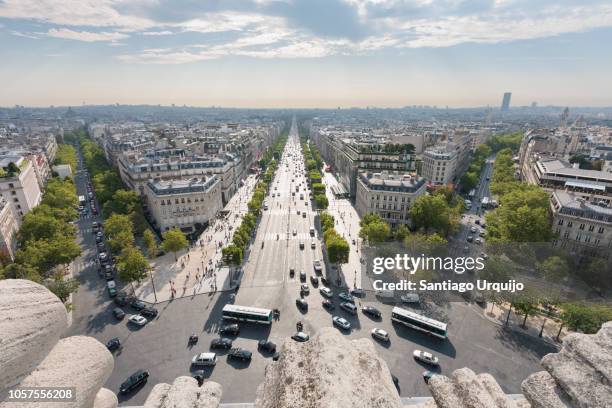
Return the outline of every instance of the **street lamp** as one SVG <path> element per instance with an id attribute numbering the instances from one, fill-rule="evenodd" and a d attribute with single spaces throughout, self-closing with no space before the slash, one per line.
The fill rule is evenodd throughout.
<path id="1" fill-rule="evenodd" d="M 156 290 L 153 278 L 151 271 L 151 268 L 149 268 L 149 274 L 153 290 L 154 294 L 155 303 L 157 303 L 157 299 Z"/>

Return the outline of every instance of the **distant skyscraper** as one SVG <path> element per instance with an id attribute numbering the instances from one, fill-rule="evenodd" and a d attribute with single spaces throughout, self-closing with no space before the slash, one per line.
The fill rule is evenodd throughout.
<path id="1" fill-rule="evenodd" d="M 503 99 L 501 109 L 501 111 L 506 112 L 509 110 L 511 97 L 511 92 L 506 92 L 505 94 L 504 92 Z"/>

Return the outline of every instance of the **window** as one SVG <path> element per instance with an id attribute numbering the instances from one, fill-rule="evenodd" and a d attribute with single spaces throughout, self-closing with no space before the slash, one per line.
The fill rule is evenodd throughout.
<path id="1" fill-rule="evenodd" d="M 12 183 L 10 183 L 8 184 L 9 188 L 14 188 L 14 184 Z"/>
<path id="2" fill-rule="evenodd" d="M 19 202 L 18 198 L 14 198 L 13 201 L 18 203 Z"/>
<path id="3" fill-rule="evenodd" d="M 603 227 L 599 227 L 598 232 L 599 234 L 600 232 L 600 234 L 604 232 L 604 228 Z"/>
<path id="4" fill-rule="evenodd" d="M 558 223 L 558 225 L 563 225 L 564 221 L 563 219 L 560 219 Z"/>
<path id="5" fill-rule="evenodd" d="M 580 230 L 584 230 L 585 226 L 585 224 L 583 223 L 581 224 L 580 224 L 579 228 Z"/>
<path id="6" fill-rule="evenodd" d="M 589 232 L 593 232 L 594 230 L 594 225 L 590 225 L 588 229 Z"/>
<path id="7" fill-rule="evenodd" d="M 573 224 L 570 220 L 567 225 L 568 228 L 571 228 Z"/>
<path id="8" fill-rule="evenodd" d="M 16 191 L 12 190 L 11 193 L 12 196 L 15 196 L 16 195 Z"/>

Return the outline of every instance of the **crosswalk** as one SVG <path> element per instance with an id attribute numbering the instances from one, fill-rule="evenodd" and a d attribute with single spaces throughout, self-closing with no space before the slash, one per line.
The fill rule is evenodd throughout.
<path id="1" fill-rule="evenodd" d="M 267 213 L 273 216 L 283 215 L 283 216 L 288 214 L 286 213 L 288 213 L 286 209 L 271 209 L 273 210 L 268 210 L 264 211 L 264 214 Z M 305 210 L 300 210 L 300 212 L 299 216 L 302 217 L 302 213 L 306 213 L 308 217 L 312 215 L 312 212 Z M 292 215 L 298 215 L 296 210 L 291 210 L 290 213 Z"/>
<path id="2" fill-rule="evenodd" d="M 97 265 L 95 261 L 93 260 L 89 260 L 87 261 L 77 261 L 73 263 L 73 267 L 76 272 L 81 271 L 90 267 L 95 266 Z"/>
<path id="3" fill-rule="evenodd" d="M 277 234 L 279 239 L 283 241 L 287 239 L 287 232 L 281 233 L 267 233 L 263 236 L 265 241 L 273 241 L 277 240 Z M 289 240 L 299 240 L 304 241 L 313 240 L 317 237 L 313 237 L 308 233 L 299 233 L 295 235 L 289 234 Z"/>

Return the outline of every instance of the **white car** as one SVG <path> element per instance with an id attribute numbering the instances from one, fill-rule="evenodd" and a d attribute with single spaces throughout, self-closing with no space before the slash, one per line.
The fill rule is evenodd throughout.
<path id="1" fill-rule="evenodd" d="M 307 283 L 302 283 L 301 286 L 301 292 L 305 294 L 309 294 L 309 287 Z"/>
<path id="2" fill-rule="evenodd" d="M 472 233 L 476 233 L 477 231 L 478 230 L 474 227 L 471 227 L 470 230 Z"/>
<path id="3" fill-rule="evenodd" d="M 297 230 L 295 229 L 293 229 L 292 233 L 295 237 L 297 234 Z"/>
<path id="4" fill-rule="evenodd" d="M 418 294 L 414 293 L 407 293 L 403 295 L 400 298 L 403 303 L 419 303 L 420 299 Z"/>
<path id="5" fill-rule="evenodd" d="M 333 297 L 333 293 L 331 289 L 327 287 L 321 287 L 319 290 L 322 296 L 329 298 Z"/>
<path id="6" fill-rule="evenodd" d="M 349 322 L 344 318 L 339 316 L 333 316 L 332 320 L 334 325 L 335 325 L 339 327 L 344 330 L 349 330 L 351 326 Z"/>
<path id="7" fill-rule="evenodd" d="M 205 352 L 194 356 L 192 359 L 192 365 L 197 366 L 212 366 L 216 365 L 217 360 L 216 355 L 215 353 Z"/>
<path id="8" fill-rule="evenodd" d="M 431 365 L 436 366 L 439 364 L 439 359 L 435 356 L 430 353 L 424 351 L 418 350 L 414 350 L 413 355 L 415 359 L 427 364 Z"/>
<path id="9" fill-rule="evenodd" d="M 375 328 L 371 330 L 371 335 L 376 339 L 383 341 L 389 341 L 389 335 L 385 330 L 377 328 Z"/>
<path id="10" fill-rule="evenodd" d="M 140 315 L 133 315 L 128 318 L 128 323 L 132 323 L 139 326 L 143 326 L 147 323 L 147 319 L 144 317 Z"/>

